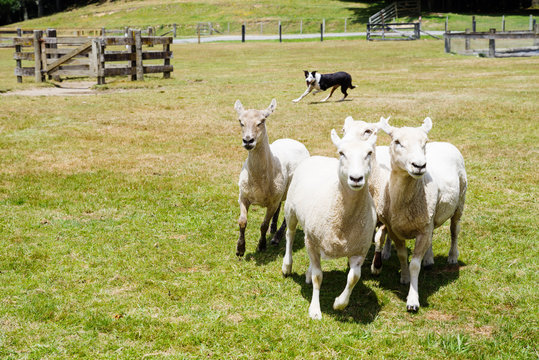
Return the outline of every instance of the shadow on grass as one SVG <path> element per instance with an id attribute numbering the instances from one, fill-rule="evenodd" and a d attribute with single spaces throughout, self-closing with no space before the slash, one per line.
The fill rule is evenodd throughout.
<path id="1" fill-rule="evenodd" d="M 436 255 L 434 259 L 435 263 L 430 269 L 426 269 L 422 268 L 419 275 L 419 299 L 421 307 L 429 307 L 428 298 L 442 287 L 448 285 L 459 278 L 460 267 L 467 265 L 459 260 L 458 265 L 451 265 L 447 264 L 447 256 L 441 255 Z M 407 295 L 409 290 L 409 284 L 400 284 L 400 264 L 394 249 L 390 259 L 383 262 L 382 272 L 378 277 L 371 274 L 370 268 L 374 251 L 371 249 L 362 269 L 365 274 L 365 279 L 372 279 L 379 282 L 380 287 L 391 291 L 399 297 L 403 302 L 403 308 L 405 308 Z"/>
<path id="2" fill-rule="evenodd" d="M 381 306 L 375 293 L 363 284 L 362 279 L 356 284 L 350 297 L 349 304 L 344 310 L 338 311 L 333 309 L 333 304 L 336 297 L 340 295 L 346 286 L 348 269 L 342 271 L 338 270 L 333 270 L 328 272 L 324 271 L 320 295 L 320 304 L 322 313 L 327 314 L 340 321 L 347 322 L 351 321 L 366 324 L 371 323 L 375 319 L 381 308 Z M 301 293 L 304 298 L 310 302 L 312 298 L 312 284 L 305 284 L 305 272 L 300 274 L 296 273 L 292 273 L 289 277 L 301 286 Z M 308 314 L 308 305 L 305 309 L 305 313 Z"/>
<path id="3" fill-rule="evenodd" d="M 285 251 L 286 241 L 285 236 L 278 245 L 273 245 L 270 243 L 271 239 L 271 236 L 267 236 L 267 246 L 266 250 L 262 251 L 256 251 L 245 255 L 245 261 L 255 261 L 257 266 L 265 265 L 275 260 L 279 257 L 283 257 Z M 293 246 L 293 252 L 296 252 L 304 247 L 304 234 L 302 230 L 298 228 L 296 231 L 295 238 Z"/>
<path id="4" fill-rule="evenodd" d="M 334 103 L 345 102 L 350 102 L 354 100 L 350 99 L 343 99 L 345 100 L 328 101 L 325 102 L 321 101 L 312 101 L 307 104 L 311 105 L 328 104 Z"/>

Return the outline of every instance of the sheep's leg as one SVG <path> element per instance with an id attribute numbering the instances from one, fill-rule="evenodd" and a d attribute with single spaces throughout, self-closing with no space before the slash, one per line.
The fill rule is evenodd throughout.
<path id="1" fill-rule="evenodd" d="M 335 299 L 333 307 L 336 310 L 342 310 L 348 305 L 350 296 L 353 289 L 357 283 L 360 278 L 361 274 L 361 267 L 365 258 L 361 256 L 354 256 L 349 259 L 350 270 L 348 274 L 346 287 L 342 293 Z"/>
<path id="2" fill-rule="evenodd" d="M 270 233 L 274 234 L 277 230 L 278 220 L 280 212 L 281 206 L 279 206 L 276 211 L 272 218 L 270 230 Z"/>
<path id="3" fill-rule="evenodd" d="M 314 87 L 311 85 L 309 86 L 308 86 L 306 90 L 299 98 L 292 100 L 292 101 L 296 103 L 298 102 L 302 99 L 312 91 Z"/>
<path id="4" fill-rule="evenodd" d="M 377 231 L 374 238 L 375 248 L 375 252 L 371 266 L 371 273 L 374 275 L 379 275 L 381 271 L 382 265 L 382 258 L 381 249 L 384 244 L 387 232 L 385 225 L 381 225 Z"/>
<path id="5" fill-rule="evenodd" d="M 389 260 L 391 255 L 391 238 L 388 236 L 387 236 L 384 247 L 381 254 L 382 256 L 382 260 Z"/>
<path id="6" fill-rule="evenodd" d="M 282 239 L 285 234 L 286 228 L 287 226 L 286 221 L 284 218 L 280 228 L 279 229 L 274 235 L 271 241 L 271 244 L 274 245 L 278 245 Z"/>
<path id="7" fill-rule="evenodd" d="M 451 231 L 451 245 L 448 256 L 448 263 L 453 265 L 458 264 L 458 258 L 459 254 L 458 249 L 458 237 L 460 230 L 460 213 L 459 216 L 456 215 L 451 218 L 450 233 Z"/>
<path id="8" fill-rule="evenodd" d="M 266 211 L 265 217 L 260 227 L 260 237 L 257 249 L 259 251 L 264 251 L 266 248 L 266 236 L 270 223 L 271 220 L 276 210 L 273 208 L 268 207 Z M 279 205 L 280 207 L 280 202 Z"/>
<path id="9" fill-rule="evenodd" d="M 320 306 L 319 296 L 323 275 L 321 268 L 320 259 L 320 253 L 310 248 L 308 250 L 309 259 L 310 259 L 311 276 L 313 287 L 313 291 L 312 298 L 309 309 L 309 316 L 313 319 L 319 320 L 322 316 Z"/>
<path id="10" fill-rule="evenodd" d="M 288 228 L 286 232 L 286 245 L 285 254 L 283 258 L 282 271 L 283 276 L 287 276 L 291 274 L 293 259 L 292 260 L 293 246 L 297 224 L 297 220 L 292 213 L 289 217 L 289 221 Z"/>
<path id="11" fill-rule="evenodd" d="M 434 257 L 432 247 L 432 243 L 431 245 L 427 250 L 423 258 L 422 263 L 423 268 L 426 270 L 432 269 L 432 268 L 434 264 Z"/>
<path id="12" fill-rule="evenodd" d="M 236 255 L 240 257 L 244 255 L 245 251 L 245 231 L 247 224 L 247 218 L 248 210 L 250 205 L 247 201 L 240 199 L 240 216 L 238 220 L 239 228 L 240 232 L 239 237 L 237 244 L 237 248 Z"/>
<path id="13" fill-rule="evenodd" d="M 325 99 L 321 100 L 321 102 L 325 102 L 326 101 L 331 97 L 333 93 L 340 85 L 336 85 L 331 89 L 330 93 Z"/>
<path id="14" fill-rule="evenodd" d="M 412 258 L 409 265 L 410 279 L 410 286 L 407 301 L 407 311 L 412 312 L 417 312 L 420 308 L 418 289 L 418 279 L 421 268 L 421 262 L 425 254 L 431 245 L 432 241 L 432 228 L 429 228 L 426 233 L 417 236 Z"/>
<path id="15" fill-rule="evenodd" d="M 405 240 L 398 239 L 394 236 L 394 241 L 400 265 L 401 270 L 400 281 L 401 284 L 408 284 L 410 281 L 410 274 L 408 266 L 408 252 L 405 244 Z"/>
<path id="16" fill-rule="evenodd" d="M 311 284 L 312 282 L 312 266 L 310 263 L 309 266 L 305 274 L 305 283 L 307 284 Z"/>

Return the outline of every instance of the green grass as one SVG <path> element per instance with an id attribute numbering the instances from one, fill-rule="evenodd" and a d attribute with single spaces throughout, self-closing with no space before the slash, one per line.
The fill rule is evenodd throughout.
<path id="1" fill-rule="evenodd" d="M 539 179 L 537 168 L 539 69 L 534 58 L 488 59 L 444 54 L 442 41 L 424 41 L 390 43 L 333 40 L 322 43 L 268 43 L 175 45 L 172 80 L 149 77 L 143 82 L 130 82 L 125 78 L 108 78 L 98 95 L 65 97 L 0 96 L 0 357 L 4 359 L 69 359 L 76 358 L 155 359 L 411 358 L 536 359 L 538 348 L 538 275 L 537 198 Z M 346 259 L 323 262 L 324 278 L 321 293 L 322 321 L 310 321 L 307 311 L 313 289 L 303 281 L 308 262 L 300 232 L 295 245 L 293 275 L 285 279 L 279 274 L 285 245 L 260 253 L 254 252 L 263 211 L 255 207 L 250 211 L 245 260 L 234 257 L 238 231 L 237 178 L 246 153 L 240 146 L 240 131 L 232 104 L 239 98 L 247 108 L 265 108 L 274 97 L 278 107 L 267 123 L 270 140 L 289 136 L 303 142 L 312 154 L 336 156 L 329 135 L 331 128 L 340 129 L 346 116 L 372 121 L 390 115 L 393 126 L 418 125 L 429 115 L 435 124 L 429 135 L 432 141 L 449 141 L 463 151 L 470 183 L 460 239 L 460 268 L 448 268 L 445 263 L 449 246 L 448 225 L 434 231 L 435 266 L 432 271 L 421 271 L 419 283 L 421 309 L 416 315 L 405 312 L 407 286 L 400 286 L 396 254 L 385 264 L 381 277 L 372 277 L 369 268 L 372 250 L 347 310 L 335 312 L 331 305 L 346 283 Z M 348 70 L 358 87 L 350 93 L 350 101 L 310 104 L 323 96 L 309 96 L 296 105 L 290 101 L 304 91 L 303 68 L 325 71 Z M 16 84 L 11 49 L 0 49 L 0 90 L 34 88 L 32 78 Z M 379 144 L 387 144 L 388 136 L 379 136 Z"/>

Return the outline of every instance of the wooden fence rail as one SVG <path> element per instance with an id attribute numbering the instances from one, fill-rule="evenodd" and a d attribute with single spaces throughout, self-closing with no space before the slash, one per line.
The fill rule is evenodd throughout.
<path id="1" fill-rule="evenodd" d="M 24 36 L 23 32 L 19 31 L 16 36 L 11 38 L 12 42 L 11 46 L 15 48 L 14 59 L 16 63 L 15 73 L 18 82 L 22 82 L 22 76 L 34 76 L 37 83 L 44 81 L 46 76 L 58 79 L 62 76 L 82 76 L 97 77 L 97 84 L 105 84 L 105 77 L 124 75 L 130 75 L 132 80 L 144 80 L 144 74 L 157 73 L 163 73 L 164 78 L 170 78 L 170 74 L 173 70 L 170 60 L 173 56 L 170 46 L 173 41 L 172 37 L 142 36 L 141 30 L 129 30 L 127 36 L 107 36 L 93 37 L 57 36 L 55 29 L 50 29 L 45 32 L 38 30 L 33 31 L 32 36 Z M 148 50 L 143 48 L 144 46 L 151 47 L 157 45 L 162 45 L 162 50 Z M 163 60 L 163 64 L 143 63 L 149 60 Z M 32 67 L 24 66 L 22 61 L 30 61 L 34 63 Z M 107 49 L 112 46 L 123 46 L 125 50 Z"/>
<path id="2" fill-rule="evenodd" d="M 368 23 L 367 26 L 367 32 L 366 39 L 370 41 L 375 40 L 415 40 L 420 39 L 420 31 L 421 23 Z"/>
<path id="3" fill-rule="evenodd" d="M 496 32 L 496 29 L 492 29 L 488 32 L 470 32 L 468 28 L 465 32 L 453 32 L 449 31 L 444 33 L 445 51 L 447 53 L 451 53 L 452 39 L 464 39 L 465 43 L 465 50 L 461 54 L 478 54 L 490 57 L 526 56 L 530 56 L 539 54 L 539 24 L 535 24 L 533 31 L 516 31 Z M 528 39 L 533 40 L 533 45 L 525 48 L 511 49 L 496 49 L 496 40 L 508 40 L 506 39 L 517 40 L 523 40 Z M 489 40 L 489 46 L 488 50 L 472 50 L 470 46 L 470 40 L 479 40 Z"/>

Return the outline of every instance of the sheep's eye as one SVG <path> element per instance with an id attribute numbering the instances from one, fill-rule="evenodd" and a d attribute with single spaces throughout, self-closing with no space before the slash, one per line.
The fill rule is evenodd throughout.
<path id="1" fill-rule="evenodd" d="M 240 119 L 239 122 L 242 128 L 243 126 L 244 128 L 244 125 L 241 121 Z"/>
<path id="2" fill-rule="evenodd" d="M 371 133 L 372 135 L 372 131 L 370 130 L 366 130 L 365 133 L 366 134 L 370 135 Z"/>
<path id="3" fill-rule="evenodd" d="M 402 144 L 397 140 L 394 141 L 394 142 L 396 146 L 402 146 Z"/>
<path id="4" fill-rule="evenodd" d="M 264 122 L 260 122 L 256 125 L 259 127 L 264 124 Z"/>
<path id="5" fill-rule="evenodd" d="M 340 156 L 345 157 L 345 155 L 341 150 L 339 153 Z"/>
<path id="6" fill-rule="evenodd" d="M 372 153 L 374 152 L 370 151 L 369 152 L 367 155 L 368 156 L 372 156 Z"/>

